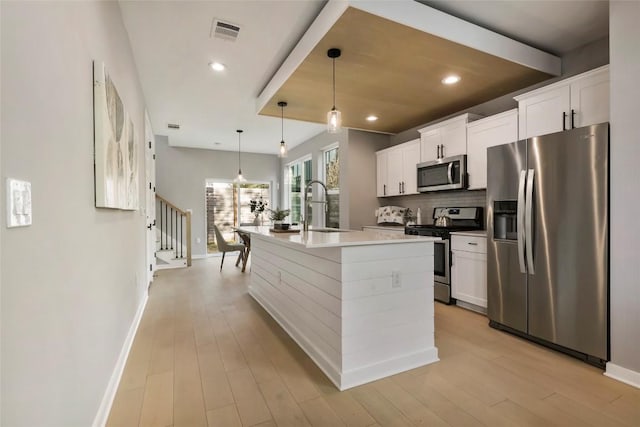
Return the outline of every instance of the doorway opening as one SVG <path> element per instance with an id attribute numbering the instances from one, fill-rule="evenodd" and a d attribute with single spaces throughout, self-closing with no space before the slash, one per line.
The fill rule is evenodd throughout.
<path id="1" fill-rule="evenodd" d="M 208 254 L 219 253 L 215 237 L 214 224 L 218 227 L 226 241 L 233 242 L 237 240 L 237 235 L 234 231 L 235 227 L 242 225 L 270 225 L 268 211 L 272 206 L 271 187 L 270 183 L 260 182 L 253 182 L 235 183 L 230 181 L 214 180 L 207 180 L 205 187 L 207 247 Z"/>

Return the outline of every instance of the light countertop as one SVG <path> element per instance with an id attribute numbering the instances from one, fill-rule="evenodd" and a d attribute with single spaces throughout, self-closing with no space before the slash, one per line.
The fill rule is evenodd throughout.
<path id="1" fill-rule="evenodd" d="M 363 226 L 363 228 L 374 229 L 400 231 L 404 232 L 405 227 L 406 226 L 402 225 L 397 224 L 399 225 L 369 225 Z"/>
<path id="2" fill-rule="evenodd" d="M 279 233 L 270 231 L 268 226 L 242 226 L 238 230 L 255 235 L 271 238 L 280 242 L 295 245 L 300 245 L 307 248 L 358 246 L 425 242 L 441 240 L 435 237 L 404 235 L 406 234 L 396 234 L 372 231 L 361 231 L 349 230 L 326 232 L 311 229 L 306 233 L 299 232 L 283 233 Z"/>
<path id="3" fill-rule="evenodd" d="M 449 233 L 452 235 L 468 236 L 475 237 L 487 237 L 487 231 L 485 230 L 476 230 L 472 231 L 459 231 Z"/>

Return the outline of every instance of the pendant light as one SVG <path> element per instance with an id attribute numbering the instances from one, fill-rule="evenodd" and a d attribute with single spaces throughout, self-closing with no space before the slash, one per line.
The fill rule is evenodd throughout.
<path id="1" fill-rule="evenodd" d="M 277 103 L 280 108 L 281 106 L 281 140 L 279 153 L 279 157 L 282 158 L 286 158 L 288 154 L 286 144 L 284 140 L 283 132 L 284 122 L 284 107 L 288 106 L 287 102 L 281 101 Z"/>
<path id="2" fill-rule="evenodd" d="M 341 132 L 341 112 L 336 109 L 335 102 L 335 59 L 341 56 L 341 50 L 337 48 L 332 48 L 327 51 L 327 56 L 332 59 L 333 63 L 333 106 L 331 110 L 327 113 L 327 132 L 333 134 Z"/>
<path id="3" fill-rule="evenodd" d="M 244 130 L 235 130 L 238 134 L 238 175 L 235 181 L 238 182 L 244 182 L 247 180 L 243 177 L 242 173 L 241 166 L 241 135 L 243 131 Z"/>

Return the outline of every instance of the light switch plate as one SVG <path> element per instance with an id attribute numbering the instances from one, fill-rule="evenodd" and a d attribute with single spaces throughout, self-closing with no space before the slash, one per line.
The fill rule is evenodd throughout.
<path id="1" fill-rule="evenodd" d="M 7 189 L 6 193 L 7 201 L 7 227 L 17 227 L 28 226 L 32 224 L 32 209 L 31 188 L 31 184 L 32 183 L 11 178 L 7 178 Z"/>

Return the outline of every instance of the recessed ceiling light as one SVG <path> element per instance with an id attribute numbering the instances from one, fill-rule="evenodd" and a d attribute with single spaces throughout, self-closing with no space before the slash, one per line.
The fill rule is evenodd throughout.
<path id="1" fill-rule="evenodd" d="M 366 117 L 366 120 L 370 122 L 372 122 L 378 120 L 378 117 L 374 115 L 370 115 Z"/>
<path id="2" fill-rule="evenodd" d="M 226 68 L 224 64 L 217 62 L 213 62 L 208 65 L 214 70 L 217 71 L 222 71 Z"/>
<path id="3" fill-rule="evenodd" d="M 450 85 L 457 83 L 462 79 L 459 76 L 455 75 L 448 75 L 450 76 L 446 76 L 442 81 L 443 84 Z"/>

